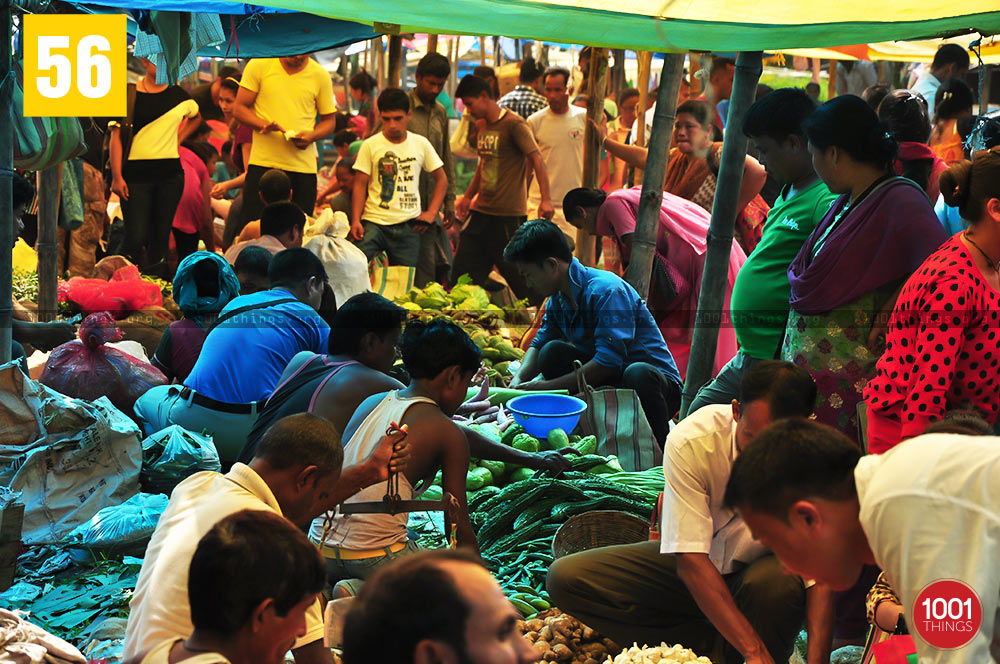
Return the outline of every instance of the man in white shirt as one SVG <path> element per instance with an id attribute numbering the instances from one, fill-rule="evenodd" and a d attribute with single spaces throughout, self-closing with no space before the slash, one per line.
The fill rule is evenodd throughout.
<path id="1" fill-rule="evenodd" d="M 406 130 L 411 116 L 410 98 L 401 89 L 391 88 L 380 93 L 377 102 L 382 130 L 364 141 L 355 159 L 352 201 L 351 237 L 370 260 L 381 251 L 387 252 L 390 265 L 416 267 L 419 258 L 422 237 L 434 224 L 447 192 L 448 184 L 443 162 L 426 137 Z M 435 182 L 432 197 L 426 208 L 422 209 L 420 190 L 420 176 L 422 172 L 429 173 Z"/>
<path id="2" fill-rule="evenodd" d="M 838 96 L 850 94 L 860 97 L 866 88 L 877 84 L 878 78 L 874 63 L 867 61 L 844 61 L 836 64 L 837 74 L 836 87 Z"/>
<path id="3" fill-rule="evenodd" d="M 970 62 L 968 51 L 961 46 L 949 43 L 941 46 L 936 53 L 929 71 L 924 71 L 913 85 L 910 91 L 920 94 L 927 101 L 929 114 L 933 121 L 935 110 L 935 98 L 938 89 L 943 82 L 951 78 L 962 78 L 968 73 Z"/>
<path id="4" fill-rule="evenodd" d="M 806 370 L 787 362 L 763 361 L 745 375 L 739 399 L 730 405 L 708 405 L 682 421 L 668 436 L 664 452 L 664 489 L 660 541 L 596 549 L 558 559 L 549 570 L 547 585 L 555 605 L 621 644 L 678 642 L 719 663 L 787 663 L 805 616 L 809 638 L 808 664 L 829 663 L 833 623 L 833 597 L 827 588 L 815 584 L 807 591 L 800 577 L 786 576 L 776 558 L 755 539 L 738 515 L 723 505 L 725 485 L 734 461 L 758 432 L 780 417 L 807 418 L 812 412 L 817 388 Z"/>
<path id="5" fill-rule="evenodd" d="M 582 174 L 587 110 L 581 107 L 570 105 L 568 83 L 571 73 L 564 68 L 553 67 L 546 71 L 543 78 L 545 96 L 549 105 L 526 118 L 537 143 L 549 177 L 550 193 L 555 210 L 553 220 L 574 243 L 577 236 L 577 229 L 566 221 L 562 208 L 562 199 L 568 191 L 582 186 Z M 529 191 L 529 209 L 536 209 L 542 201 L 538 183 L 532 178 Z"/>
<path id="6" fill-rule="evenodd" d="M 906 440 L 884 454 L 863 457 L 855 444 L 837 431 L 814 422 L 789 420 L 775 424 L 759 436 L 735 462 L 726 491 L 726 504 L 735 507 L 761 543 L 770 546 L 788 571 L 817 579 L 835 589 L 851 588 L 866 563 L 878 565 L 899 597 L 921 664 L 1000 662 L 1000 438 L 933 433 Z M 968 586 L 979 596 L 981 623 L 949 628 L 924 617 L 919 596 L 925 586 L 947 578 Z M 939 649 L 924 639 L 938 640 L 944 631 L 968 631 L 969 642 L 952 650 Z"/>
<path id="7" fill-rule="evenodd" d="M 406 450 L 399 435 L 387 436 L 364 462 L 341 471 L 343 455 L 340 435 L 327 420 L 305 413 L 281 419 L 263 436 L 249 465 L 237 463 L 227 475 L 209 471 L 194 474 L 176 487 L 147 548 L 130 609 L 123 656 L 127 659 L 170 638 L 187 638 L 193 631 L 187 585 L 188 567 L 200 539 L 221 519 L 245 509 L 273 511 L 304 529 L 318 516 L 366 487 L 386 479 L 390 462 L 395 470 L 405 467 Z M 306 630 L 293 649 L 297 664 L 333 664 L 331 652 L 324 647 L 322 614 L 318 602 L 306 615 Z"/>

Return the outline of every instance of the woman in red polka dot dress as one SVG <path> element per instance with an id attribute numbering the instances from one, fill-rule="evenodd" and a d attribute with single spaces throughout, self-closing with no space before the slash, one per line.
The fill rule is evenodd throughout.
<path id="1" fill-rule="evenodd" d="M 868 448 L 872 453 L 882 453 L 903 440 L 923 433 L 929 423 L 939 419 L 950 409 L 972 406 L 993 426 L 1000 415 L 1000 147 L 976 155 L 975 161 L 956 164 L 943 173 L 939 183 L 947 204 L 958 207 L 964 219 L 970 220 L 969 229 L 954 236 L 929 257 L 905 285 L 892 316 L 885 354 L 878 360 L 876 376 L 868 384 L 863 394 L 868 407 Z"/>

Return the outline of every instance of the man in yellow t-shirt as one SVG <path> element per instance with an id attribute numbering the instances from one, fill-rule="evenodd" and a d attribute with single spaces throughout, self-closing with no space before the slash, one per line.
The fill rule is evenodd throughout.
<path id="1" fill-rule="evenodd" d="M 244 186 L 242 216 L 226 228 L 224 244 L 230 243 L 248 221 L 259 218 L 262 204 L 257 194 L 259 179 L 269 169 L 278 169 L 287 173 L 292 183 L 292 199 L 307 215 L 312 212 L 316 197 L 317 152 L 314 143 L 332 133 L 335 128 L 335 105 L 330 75 L 307 55 L 251 60 L 244 70 L 235 106 L 236 120 L 255 130 Z"/>

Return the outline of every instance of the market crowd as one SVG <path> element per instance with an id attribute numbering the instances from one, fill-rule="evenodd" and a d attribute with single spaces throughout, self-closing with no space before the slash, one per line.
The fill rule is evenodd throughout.
<path id="1" fill-rule="evenodd" d="M 148 62 L 127 117 L 107 122 L 110 191 L 122 210 L 108 245 L 148 274 L 170 280 L 184 317 L 167 328 L 151 361 L 170 381 L 138 398 L 134 411 L 147 435 L 172 425 L 210 434 L 228 473 L 198 473 L 176 487 L 146 553 L 127 624 L 126 656 L 142 664 L 278 662 L 290 648 L 299 664 L 330 663 L 319 596 L 354 598 L 343 624 L 343 661 L 534 663 L 540 654 L 523 641 L 516 613 L 481 563 L 465 495 L 469 458 L 498 459 L 558 473 L 569 466 L 561 452 L 528 453 L 496 442 L 452 420 L 481 366 L 482 350 L 448 318 L 407 322 L 407 311 L 372 291 L 369 266 L 410 269 L 414 286 L 469 277 L 499 298 L 507 289 L 541 309 L 511 388 L 575 391 L 579 381 L 635 391 L 663 459 L 664 484 L 658 540 L 587 550 L 555 561 L 546 581 L 555 605 L 619 644 L 682 643 L 718 662 L 788 662 L 801 629 L 808 631 L 808 663 L 829 662 L 833 644 L 863 641 L 870 624 L 887 635 L 903 633 L 918 592 L 937 578 L 960 579 L 978 592 L 983 624 L 967 646 L 948 653 L 917 639 L 920 662 L 1000 662 L 1000 448 L 994 435 L 1000 408 L 1000 133 L 995 119 L 973 117 L 967 50 L 945 45 L 910 90 L 870 84 L 820 104 L 803 89 L 760 90 L 741 127 L 725 127 L 735 63 L 716 57 L 704 73 L 705 95 L 679 99 L 659 218 L 649 296 L 643 299 L 622 276 L 631 263 L 641 188 L 628 186 L 648 156 L 635 134 L 653 115 L 631 87 L 604 101 L 599 187 L 584 188 L 582 178 L 589 84 L 567 69 L 522 62 L 517 86 L 501 97 L 493 71 L 463 76 L 454 93 L 465 111 L 457 133 L 449 127 L 449 61 L 433 52 L 418 63 L 413 90 L 380 89 L 365 71 L 348 81 L 358 114 L 338 113 L 329 73 L 308 56 L 253 60 L 192 92 L 156 82 L 156 68 Z M 702 281 L 725 128 L 752 139 L 742 178 L 713 379 L 696 391 L 687 416 L 678 420 Z M 404 501 L 440 469 L 443 489 L 456 497 L 454 552 L 422 552 L 407 530 L 407 514 L 341 513 L 338 504 L 381 500 L 391 470 Z M 108 219 L 95 212 L 69 247 L 68 269 L 87 273 Z M 69 340 L 70 325 L 19 322 L 13 338 L 41 349 Z M 322 174 L 317 146 L 330 136 L 338 157 Z M 456 186 L 456 163 L 478 160 L 465 191 Z M 34 191 L 15 180 L 15 207 L 29 207 Z M 99 178 L 104 164 L 86 163 L 88 173 Z"/>

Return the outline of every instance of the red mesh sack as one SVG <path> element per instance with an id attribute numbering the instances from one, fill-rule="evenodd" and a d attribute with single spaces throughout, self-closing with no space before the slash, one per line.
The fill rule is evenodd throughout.
<path id="1" fill-rule="evenodd" d="M 142 279 L 138 270 L 133 264 L 119 269 L 112 274 L 110 281 L 74 277 L 66 282 L 63 290 L 68 300 L 75 304 L 86 313 L 107 312 L 120 319 L 135 311 L 140 311 L 150 306 L 161 307 L 163 303 L 160 287 L 156 284 Z"/>
<path id="2" fill-rule="evenodd" d="M 107 342 L 122 338 L 111 315 L 106 312 L 88 315 L 79 328 L 79 339 L 62 345 L 53 350 L 39 379 L 41 383 L 67 396 L 93 401 L 102 396 L 107 396 L 114 406 L 135 420 L 133 408 L 135 401 L 151 387 L 166 384 L 167 380 L 161 372 L 150 364 L 118 350 L 103 346 Z"/>

